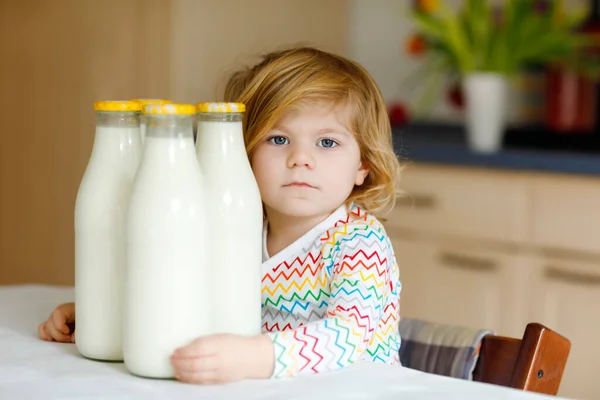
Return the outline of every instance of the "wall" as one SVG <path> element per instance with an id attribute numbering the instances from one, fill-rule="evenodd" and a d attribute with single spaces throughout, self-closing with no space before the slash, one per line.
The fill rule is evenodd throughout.
<path id="1" fill-rule="evenodd" d="M 322 49 L 345 54 L 347 37 L 347 8 L 345 0 L 254 0 L 250 1 L 228 0 L 213 1 L 175 0 L 173 9 L 172 84 L 172 96 L 179 101 L 188 102 L 208 101 L 221 98 L 223 87 L 228 74 L 234 69 L 256 59 L 256 55 L 293 44 L 303 44 L 317 46 Z"/>
<path id="2" fill-rule="evenodd" d="M 3 83 L 0 87 L 0 130 L 3 134 L 0 157 L 0 283 L 40 282 L 52 284 L 71 284 L 73 280 L 73 213 L 76 192 L 91 150 L 94 125 L 93 101 L 102 98 L 129 98 L 135 94 L 157 93 L 169 95 L 167 47 L 170 33 L 170 20 L 162 17 L 169 14 L 170 2 L 161 0 L 109 1 L 97 2 L 69 0 L 39 1 L 3 1 L 0 10 L 0 35 L 4 38 L 1 51 L 0 75 Z M 152 42 L 152 52 L 143 42 Z"/>

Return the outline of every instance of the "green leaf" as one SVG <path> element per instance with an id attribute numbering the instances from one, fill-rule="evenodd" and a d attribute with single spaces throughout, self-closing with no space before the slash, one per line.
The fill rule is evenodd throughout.
<path id="1" fill-rule="evenodd" d="M 417 12 L 410 13 L 417 27 L 420 34 L 426 37 L 430 37 L 432 39 L 443 39 L 445 35 L 444 26 L 438 20 L 434 18 L 430 15 L 425 13 L 416 11 Z"/>
<path id="2" fill-rule="evenodd" d="M 483 65 L 485 62 L 486 49 L 489 47 L 490 31 L 493 21 L 490 6 L 486 0 L 469 0 L 466 6 L 466 10 L 463 15 L 463 30 L 468 34 L 471 45 L 471 50 L 473 54 L 475 67 Z"/>
<path id="3" fill-rule="evenodd" d="M 458 16 L 452 12 L 441 2 L 439 5 L 440 20 L 444 26 L 448 47 L 454 55 L 455 58 L 458 64 L 458 68 L 463 72 L 467 72 L 473 70 L 473 54 L 472 49 L 468 40 L 468 36 L 459 20 Z"/>

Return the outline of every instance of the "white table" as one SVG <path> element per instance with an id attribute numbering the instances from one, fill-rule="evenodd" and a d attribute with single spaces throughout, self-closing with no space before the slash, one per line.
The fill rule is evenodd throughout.
<path id="1" fill-rule="evenodd" d="M 0 399 L 79 399 L 83 398 L 122 399 L 296 399 L 316 400 L 323 399 L 392 399 L 396 400 L 429 399 L 486 399 L 531 400 L 553 398 L 506 388 L 432 375 L 400 367 L 393 367 L 370 364 L 360 364 L 339 372 L 290 379 L 241 382 L 222 386 L 196 386 L 169 380 L 154 380 L 135 377 L 129 374 L 122 363 L 104 363 L 81 358 L 74 344 L 49 343 L 39 340 L 37 336 L 37 325 L 47 318 L 54 307 L 60 303 L 73 300 L 73 289 L 33 285 L 22 286 L 0 286 Z"/>

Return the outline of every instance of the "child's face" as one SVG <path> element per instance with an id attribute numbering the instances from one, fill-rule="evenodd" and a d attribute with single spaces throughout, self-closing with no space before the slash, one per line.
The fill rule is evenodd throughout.
<path id="1" fill-rule="evenodd" d="M 347 200 L 355 185 L 362 185 L 368 172 L 363 166 L 358 143 L 347 127 L 350 116 L 350 107 L 339 106 L 333 109 L 324 104 L 323 106 L 310 106 L 290 112 L 276 125 L 256 147 L 252 157 L 252 166 L 267 212 L 274 211 L 285 216 L 300 217 L 315 217 L 329 214 Z"/>

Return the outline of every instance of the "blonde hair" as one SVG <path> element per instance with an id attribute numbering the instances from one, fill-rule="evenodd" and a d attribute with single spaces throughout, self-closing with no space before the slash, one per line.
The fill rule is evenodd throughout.
<path id="1" fill-rule="evenodd" d="M 225 87 L 224 101 L 245 102 L 244 130 L 246 150 L 251 159 L 255 147 L 284 115 L 293 108 L 312 102 L 326 101 L 333 105 L 348 104 L 353 110 L 350 127 L 359 145 L 362 161 L 370 170 L 362 186 L 355 186 L 346 202 L 348 206 L 352 201 L 373 214 L 383 214 L 394 207 L 400 173 L 400 163 L 393 149 L 390 123 L 382 96 L 375 82 L 362 66 L 343 57 L 312 48 L 303 47 L 268 53 L 257 65 L 233 73 Z"/>

